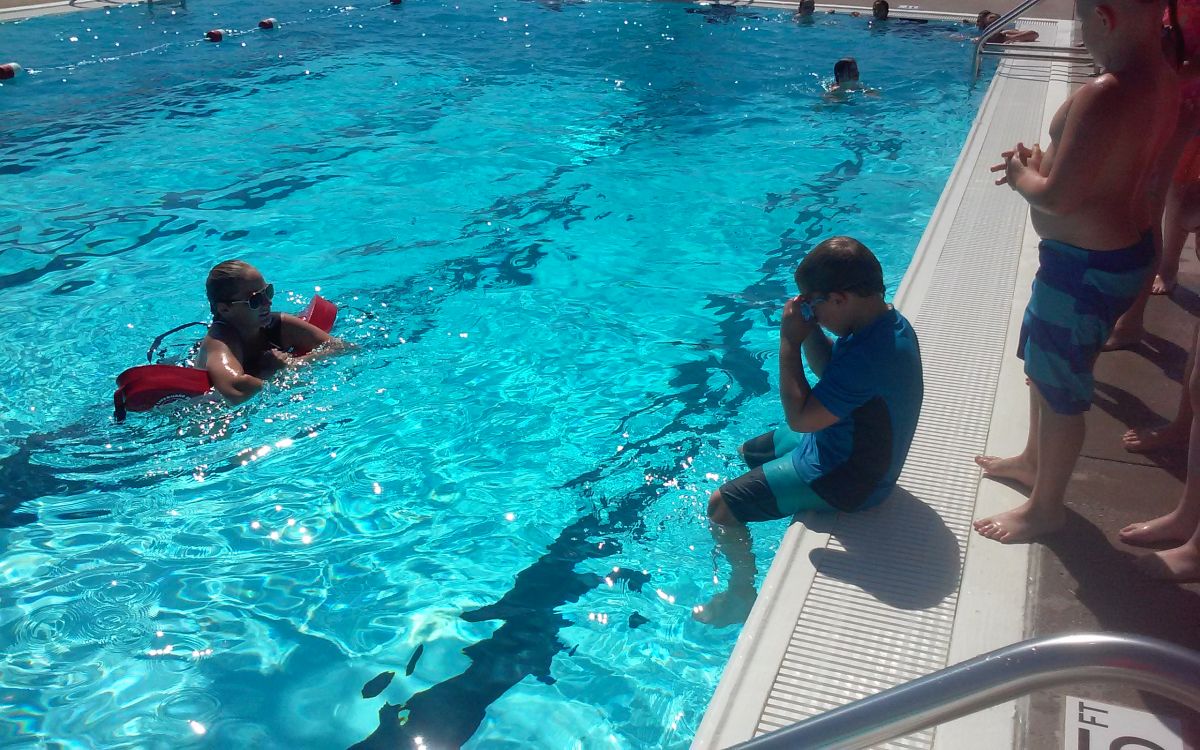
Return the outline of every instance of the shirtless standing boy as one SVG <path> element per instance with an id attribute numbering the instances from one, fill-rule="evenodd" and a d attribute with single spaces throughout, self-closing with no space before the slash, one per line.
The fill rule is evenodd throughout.
<path id="1" fill-rule="evenodd" d="M 1174 130 L 1178 107 L 1178 85 L 1160 44 L 1162 3 L 1137 0 L 1077 0 L 1084 44 L 1106 72 L 1075 92 L 1057 112 L 1050 125 L 1051 145 L 1045 152 L 1019 144 L 992 171 L 1005 171 L 996 184 L 1007 184 L 1029 202 L 1032 222 L 1040 237 L 1039 267 L 1023 322 L 1018 350 L 1031 384 L 1030 430 L 1024 452 L 1011 458 L 975 457 L 987 477 L 1013 479 L 1032 488 L 1027 503 L 973 524 L 982 536 L 1005 543 L 1022 543 L 1060 527 L 1065 519 L 1063 495 L 1082 447 L 1085 427 L 1083 413 L 1090 408 L 1093 391 L 1093 364 L 1115 320 L 1128 308 L 1151 270 L 1154 258 L 1152 192 L 1164 145 Z"/>

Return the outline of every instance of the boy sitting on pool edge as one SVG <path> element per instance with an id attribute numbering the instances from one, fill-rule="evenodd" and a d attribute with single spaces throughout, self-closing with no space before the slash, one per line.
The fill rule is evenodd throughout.
<path id="1" fill-rule="evenodd" d="M 744 443 L 739 450 L 750 471 L 724 484 L 709 497 L 708 514 L 714 539 L 732 566 L 728 589 L 693 611 L 695 619 L 720 626 L 744 621 L 755 599 L 755 564 L 746 523 L 790 517 L 803 512 L 854 512 L 878 505 L 891 493 L 911 445 L 923 397 L 923 378 L 918 339 L 908 320 L 885 301 L 882 267 L 871 251 L 852 237 L 837 236 L 820 243 L 801 261 L 794 275 L 801 294 L 785 303 L 780 331 L 780 394 L 786 425 Z M 819 380 L 811 389 L 804 372 L 804 360 Z M 838 336 L 832 342 L 822 328 Z"/>
<path id="2" fill-rule="evenodd" d="M 202 343 L 195 362 L 195 367 L 207 370 L 215 390 L 231 403 L 240 405 L 261 390 L 265 381 L 278 370 L 304 362 L 342 348 L 344 343 L 303 319 L 292 315 L 271 312 L 274 289 L 252 265 L 239 260 L 230 260 L 218 264 L 211 269 L 206 281 L 206 293 L 214 319 Z M 286 353 L 294 349 L 310 350 L 309 354 L 299 357 Z"/>

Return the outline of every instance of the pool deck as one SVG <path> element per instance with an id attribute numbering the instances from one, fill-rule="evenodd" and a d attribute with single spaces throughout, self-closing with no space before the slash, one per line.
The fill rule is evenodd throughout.
<path id="1" fill-rule="evenodd" d="M 1200 265 L 1189 255 L 1183 264 L 1180 288 L 1169 298 L 1154 298 L 1148 312 L 1149 337 L 1136 350 L 1104 354 L 1098 363 L 1096 405 L 1087 415 L 1088 437 L 1067 495 L 1067 527 L 1036 544 L 1003 546 L 972 533 L 969 522 L 1022 503 L 1025 495 L 1005 484 L 982 480 L 970 457 L 981 452 L 1007 455 L 1020 451 L 1028 424 L 1028 397 L 1020 361 L 1012 354 L 1037 261 L 1037 237 L 1028 223 L 1028 209 L 1014 192 L 993 186 L 988 168 L 1005 147 L 1042 138 L 1057 106 L 1092 69 L 1060 63 L 1002 62 L 896 300 L 920 335 L 926 368 L 926 403 L 898 493 L 884 506 L 858 515 L 799 519 L 789 527 L 692 747 L 726 747 L 1025 638 L 1056 633 L 1099 630 L 1150 635 L 1200 650 L 1200 586 L 1173 586 L 1146 580 L 1131 567 L 1136 551 L 1115 541 L 1119 527 L 1169 511 L 1179 496 L 1185 471 L 1181 453 L 1137 457 L 1122 450 L 1120 439 L 1126 428 L 1166 422 L 1175 410 L 1195 313 L 1200 311 Z M 987 749 L 1063 747 L 1064 696 L 1089 698 L 1179 718 L 1192 747 L 1200 735 L 1200 718 L 1179 707 L 1120 686 L 1074 685 L 1048 690 L 880 746 L 890 748 Z M 1070 22 L 1025 22 L 1062 46 L 1073 41 Z"/>
<path id="2" fill-rule="evenodd" d="M 30 3 L 26 0 L 0 0 L 0 22 L 17 20 L 45 15 L 52 15 L 77 11 L 94 10 L 109 8 L 141 0 L 64 0 L 53 2 Z"/>

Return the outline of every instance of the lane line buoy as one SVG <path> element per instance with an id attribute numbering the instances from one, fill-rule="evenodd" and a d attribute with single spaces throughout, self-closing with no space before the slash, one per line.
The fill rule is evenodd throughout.
<path id="1" fill-rule="evenodd" d="M 15 62 L 9 62 L 11 63 L 0 64 L 0 80 L 6 80 L 11 79 L 23 71 L 23 69 L 21 65 Z"/>
<path id="2" fill-rule="evenodd" d="M 268 18 L 264 18 L 258 22 L 258 27 L 261 29 L 275 29 L 279 25 L 276 19 L 272 17 Z"/>
<path id="3" fill-rule="evenodd" d="M 222 42 L 225 33 L 224 30 L 218 29 L 214 29 L 205 33 L 205 39 L 210 42 Z"/>

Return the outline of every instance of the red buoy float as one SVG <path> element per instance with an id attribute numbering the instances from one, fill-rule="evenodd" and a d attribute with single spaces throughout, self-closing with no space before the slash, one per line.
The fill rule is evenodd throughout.
<path id="1" fill-rule="evenodd" d="M 225 33 L 224 30 L 218 29 L 214 29 L 205 33 L 205 39 L 210 42 L 222 42 Z"/>
<path id="2" fill-rule="evenodd" d="M 6 80 L 14 78 L 18 74 L 22 72 L 23 68 L 16 62 L 9 62 L 11 63 L 0 64 L 0 80 Z"/>
<path id="3" fill-rule="evenodd" d="M 394 5 L 398 5 L 402 4 L 403 0 L 390 0 L 390 4 Z"/>
<path id="4" fill-rule="evenodd" d="M 113 396 L 115 421 L 123 422 L 128 412 L 146 412 L 160 404 L 205 395 L 213 386 L 206 370 L 186 366 L 149 364 L 127 369 L 116 378 L 118 386 Z M 327 332 L 331 331 L 337 319 L 338 309 L 336 305 L 318 295 L 314 297 L 298 317 Z M 308 349 L 296 348 L 291 353 L 297 357 L 309 353 Z"/>
<path id="5" fill-rule="evenodd" d="M 258 22 L 258 27 L 261 29 L 274 29 L 278 26 L 278 22 L 275 18 L 271 17 L 272 18 L 264 18 Z"/>

